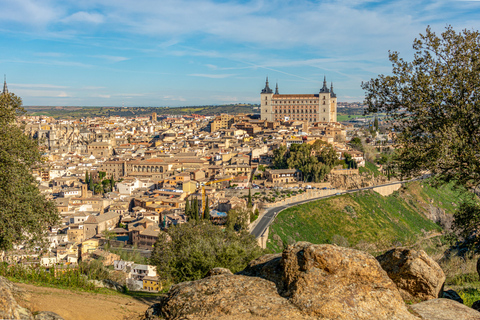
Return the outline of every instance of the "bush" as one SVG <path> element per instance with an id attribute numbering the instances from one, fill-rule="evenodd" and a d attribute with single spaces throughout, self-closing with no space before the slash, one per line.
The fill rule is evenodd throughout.
<path id="1" fill-rule="evenodd" d="M 223 230 L 207 221 L 192 221 L 169 228 L 165 233 L 161 233 L 152 253 L 151 263 L 157 266 L 157 273 L 165 283 L 171 282 L 175 283 L 200 279 L 204 277 L 208 271 L 215 267 L 229 268 L 234 273 L 246 268 L 247 263 L 263 254 L 263 250 L 258 246 L 255 238 L 242 228 L 239 232 L 227 227 Z"/>

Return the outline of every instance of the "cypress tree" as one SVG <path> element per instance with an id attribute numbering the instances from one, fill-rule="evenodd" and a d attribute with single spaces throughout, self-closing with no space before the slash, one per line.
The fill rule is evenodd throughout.
<path id="1" fill-rule="evenodd" d="M 199 214 L 198 201 L 197 196 L 194 200 L 193 205 L 193 211 L 195 220 L 199 221 Z"/>
<path id="2" fill-rule="evenodd" d="M 87 184 L 89 184 L 89 178 L 88 171 L 85 171 L 85 181 L 83 181 Z"/>
<path id="3" fill-rule="evenodd" d="M 189 201 L 188 196 L 185 201 L 185 214 L 188 218 L 189 216 L 189 220 L 191 218 L 190 211 Z"/>
<path id="4" fill-rule="evenodd" d="M 111 177 L 110 182 L 111 191 L 113 192 L 115 187 L 115 181 L 112 173 Z"/>
<path id="5" fill-rule="evenodd" d="M 251 208 L 253 206 L 251 194 L 251 188 L 249 188 L 248 199 L 247 207 Z"/>
<path id="6" fill-rule="evenodd" d="M 209 202 L 208 197 L 207 195 L 206 200 L 204 213 L 203 215 L 205 220 L 210 220 L 210 215 Z"/>
<path id="7" fill-rule="evenodd" d="M 94 186 L 93 179 L 91 178 L 89 178 L 89 184 L 88 182 L 89 189 L 90 191 L 94 191 Z"/>

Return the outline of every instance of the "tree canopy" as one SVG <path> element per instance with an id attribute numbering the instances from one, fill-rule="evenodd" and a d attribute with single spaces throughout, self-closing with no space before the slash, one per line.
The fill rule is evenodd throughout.
<path id="1" fill-rule="evenodd" d="M 414 56 L 411 62 L 403 60 L 397 52 L 389 52 L 389 58 L 393 66 L 392 75 L 381 75 L 361 85 L 366 92 L 366 100 L 369 112 L 386 112 L 388 121 L 393 127 L 399 147 L 396 159 L 397 170 L 404 176 L 420 173 L 428 169 L 439 177 L 441 181 L 455 181 L 458 185 L 473 186 L 480 182 L 480 35 L 478 31 L 464 30 L 456 33 L 449 25 L 441 35 L 437 35 L 429 28 L 413 42 Z"/>
<path id="2" fill-rule="evenodd" d="M 25 243 L 31 245 L 39 245 L 45 243 L 48 227 L 53 225 L 58 221 L 59 217 L 54 203 L 45 199 L 38 189 L 38 184 L 31 172 L 32 167 L 42 163 L 41 154 L 37 142 L 23 133 L 21 125 L 16 123 L 16 118 L 25 112 L 21 106 L 22 102 L 20 98 L 11 93 L 0 95 L 0 250 L 10 250 L 14 244 Z"/>
<path id="3" fill-rule="evenodd" d="M 294 144 L 288 149 L 284 146 L 280 146 L 278 149 L 274 150 L 274 156 L 272 162 L 275 169 L 293 168 L 299 169 L 303 174 L 304 181 L 308 181 L 321 182 L 330 171 L 337 159 L 337 155 L 335 150 L 332 145 L 320 140 L 316 140 L 313 144 Z"/>
<path id="4" fill-rule="evenodd" d="M 180 282 L 200 279 L 205 276 L 208 271 L 215 267 L 229 268 L 232 272 L 237 272 L 245 268 L 248 262 L 261 256 L 264 251 L 258 246 L 254 237 L 245 231 L 236 232 L 228 228 L 222 229 L 205 220 L 197 221 L 193 220 L 186 223 L 168 228 L 166 232 L 160 233 L 159 238 L 155 244 L 151 257 L 151 263 L 157 266 L 157 273 L 164 281 L 176 283 Z"/>

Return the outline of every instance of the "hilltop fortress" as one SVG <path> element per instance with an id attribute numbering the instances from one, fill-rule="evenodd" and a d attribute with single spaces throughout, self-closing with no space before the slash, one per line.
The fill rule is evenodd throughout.
<path id="1" fill-rule="evenodd" d="M 265 88 L 261 92 L 261 119 L 269 121 L 279 121 L 298 120 L 312 122 L 337 122 L 337 99 L 333 89 L 333 83 L 328 90 L 326 79 L 324 77 L 323 85 L 318 94 L 280 94 L 278 88 L 278 84 L 276 85 L 275 94 L 269 86 L 268 78 L 267 76 Z"/>

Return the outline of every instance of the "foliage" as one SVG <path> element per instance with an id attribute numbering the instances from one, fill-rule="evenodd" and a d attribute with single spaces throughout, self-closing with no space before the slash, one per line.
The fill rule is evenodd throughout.
<path id="1" fill-rule="evenodd" d="M 209 200 L 207 195 L 206 198 L 205 210 L 203 214 L 203 218 L 206 220 L 210 220 L 210 213 Z"/>
<path id="2" fill-rule="evenodd" d="M 473 244 L 478 245 L 478 231 L 480 231 L 480 207 L 479 203 L 473 200 L 468 200 L 462 202 L 457 210 L 454 215 L 453 228 L 458 235 L 464 239 L 468 239 L 473 237 Z"/>
<path id="3" fill-rule="evenodd" d="M 453 181 L 461 185 L 472 186 L 480 182 L 480 94 L 480 82 L 478 77 L 480 68 L 480 32 L 465 30 L 457 33 L 449 25 L 439 37 L 429 27 L 412 45 L 416 51 L 412 62 L 408 62 L 399 57 L 399 52 L 390 52 L 389 58 L 393 66 L 392 75 L 381 75 L 361 85 L 366 92 L 366 100 L 369 112 L 386 111 L 388 120 L 397 134 L 396 141 L 400 146 L 397 159 L 399 172 L 404 176 L 418 174 L 425 170 L 438 174 L 442 181 Z"/>
<path id="4" fill-rule="evenodd" d="M 45 244 L 48 227 L 55 224 L 60 220 L 54 203 L 45 199 L 37 187 L 38 183 L 31 173 L 32 167 L 40 165 L 42 161 L 39 147 L 37 142 L 22 132 L 22 125 L 16 123 L 16 116 L 23 114 L 21 99 L 13 94 L 1 94 L 0 99 L 0 250 L 9 250 L 15 244 L 25 242 L 31 245 Z"/>
<path id="5" fill-rule="evenodd" d="M 346 164 L 348 169 L 357 169 L 358 167 L 356 162 L 349 153 L 345 153 L 345 162 Z"/>
<path id="6" fill-rule="evenodd" d="M 253 206 L 251 193 L 251 189 L 249 188 L 248 198 L 247 203 L 247 207 L 251 208 Z"/>
<path id="7" fill-rule="evenodd" d="M 44 285 L 50 285 L 58 287 L 78 288 L 88 290 L 95 290 L 94 285 L 88 282 L 88 278 L 84 276 L 78 268 L 70 268 L 62 270 L 57 267 L 48 268 L 40 266 L 24 266 L 20 264 L 9 265 L 6 263 L 0 263 L 0 275 L 12 280 Z"/>
<path id="8" fill-rule="evenodd" d="M 157 273 L 163 281 L 176 283 L 184 281 L 196 280 L 205 276 L 208 271 L 215 267 L 223 267 L 235 272 L 242 270 L 250 261 L 259 257 L 264 252 L 257 244 L 255 238 L 245 231 L 235 232 L 229 229 L 223 230 L 207 221 L 203 220 L 199 222 L 191 221 L 187 223 L 171 227 L 165 233 L 161 233 L 152 253 L 151 263 L 157 266 Z"/>
<path id="9" fill-rule="evenodd" d="M 334 164 L 337 157 L 335 150 L 331 145 L 317 139 L 313 145 L 309 144 L 292 144 L 289 150 L 284 146 L 279 147 L 278 149 L 274 150 L 274 156 L 272 161 L 273 167 L 277 169 L 294 168 L 299 170 L 302 172 L 304 181 L 306 182 L 310 181 L 319 182 L 323 181 L 325 177 L 330 171 Z"/>
<path id="10" fill-rule="evenodd" d="M 363 152 L 364 150 L 362 142 L 360 138 L 358 137 L 353 137 L 349 143 L 351 147 L 359 151 Z"/>
<path id="11" fill-rule="evenodd" d="M 243 231 L 247 230 L 248 225 L 250 217 L 252 210 L 238 207 L 236 207 L 228 211 L 227 216 L 227 220 L 225 225 L 226 229 L 228 229 L 234 231 Z"/>

